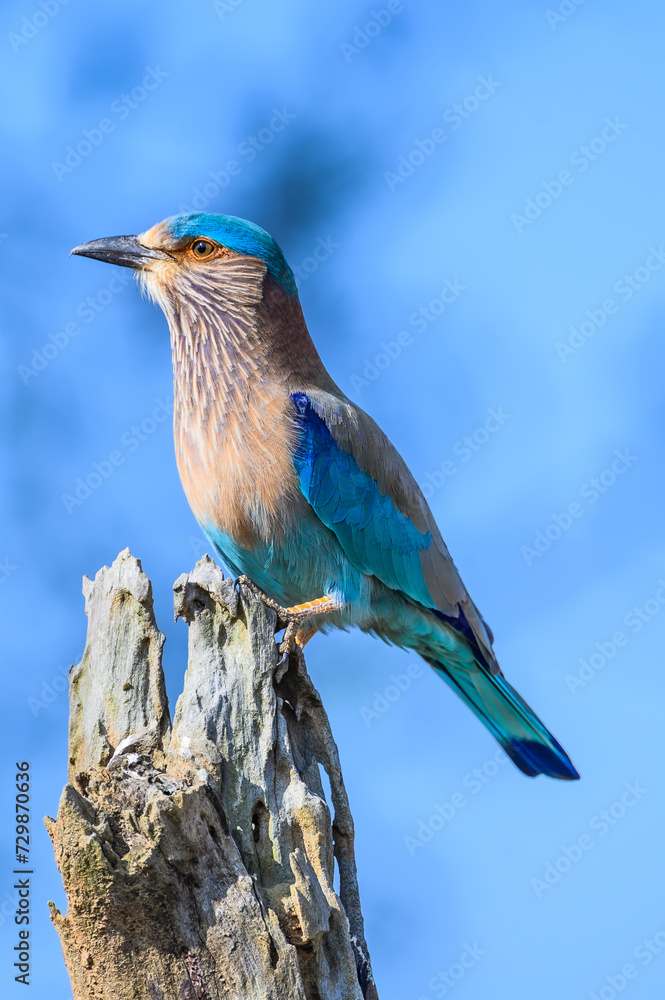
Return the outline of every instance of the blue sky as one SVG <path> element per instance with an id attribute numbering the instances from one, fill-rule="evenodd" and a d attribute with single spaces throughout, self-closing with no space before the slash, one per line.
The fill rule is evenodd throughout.
<path id="1" fill-rule="evenodd" d="M 61 678 L 82 653 L 86 626 L 80 582 L 129 546 L 153 581 L 172 708 L 186 663 L 186 625 L 172 623 L 172 582 L 206 550 L 177 478 L 170 430 L 171 366 L 166 321 L 116 269 L 67 256 L 73 245 L 92 238 L 140 231 L 186 206 L 250 218 L 274 234 L 295 269 L 310 330 L 333 376 L 387 431 L 422 484 L 464 580 L 496 636 L 496 652 L 508 677 L 563 742 L 584 777 L 575 785 L 527 779 L 496 758 L 493 740 L 441 682 L 412 656 L 355 633 L 319 638 L 308 647 L 308 665 L 330 714 L 356 822 L 359 875 L 368 938 L 382 1000 L 574 998 L 606 997 L 622 983 L 630 1000 L 652 1000 L 665 979 L 665 923 L 661 903 L 662 732 L 665 547 L 662 507 L 665 274 L 663 9 L 654 2 L 463 4 L 240 0 L 212 3 L 7 0 L 0 13 L 3 202 L 1 211 L 3 536 L 0 558 L 5 678 L 0 761 L 6 816 L 11 808 L 14 760 L 32 761 L 35 817 L 55 813 L 66 774 L 67 701 Z M 33 997 L 60 1000 L 72 995 L 45 901 L 66 904 L 46 833 L 36 821 Z M 12 829 L 1 826 L 0 930 L 7 996 L 22 995 L 10 979 Z M 64 500 L 115 452 L 122 458 L 80 504 Z"/>

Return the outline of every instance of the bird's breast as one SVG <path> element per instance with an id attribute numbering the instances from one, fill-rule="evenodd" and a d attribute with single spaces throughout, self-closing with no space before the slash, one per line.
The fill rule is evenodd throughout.
<path id="1" fill-rule="evenodd" d="M 271 384 L 237 387 L 216 385 L 215 398 L 197 401 L 192 393 L 180 395 L 176 386 L 174 417 L 176 457 L 182 484 L 195 517 L 202 525 L 212 525 L 229 536 L 236 544 L 250 549 L 272 541 L 283 534 L 303 502 L 298 486 L 292 458 L 295 429 L 288 392 Z"/>

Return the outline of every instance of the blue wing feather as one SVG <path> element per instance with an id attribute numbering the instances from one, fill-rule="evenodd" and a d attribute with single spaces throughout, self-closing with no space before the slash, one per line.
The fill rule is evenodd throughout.
<path id="1" fill-rule="evenodd" d="M 429 556 L 433 533 L 419 531 L 411 519 L 400 510 L 387 492 L 382 492 L 373 476 L 361 468 L 353 454 L 354 441 L 345 439 L 343 448 L 333 437 L 328 426 L 305 393 L 293 393 L 298 433 L 293 456 L 301 491 L 321 522 L 334 532 L 349 561 L 361 572 L 373 575 L 389 587 L 430 608 L 435 616 L 466 639 L 468 660 L 460 669 L 459 644 L 451 630 L 442 628 L 437 635 L 438 648 L 433 656 L 411 643 L 463 699 L 497 739 L 516 765 L 527 775 L 545 774 L 570 781 L 579 776 L 567 755 L 531 709 L 497 671 L 482 621 L 470 600 L 457 604 L 457 616 L 450 615 L 436 608 L 425 579 L 421 560 Z"/>
<path id="2" fill-rule="evenodd" d="M 401 590 L 413 599 L 429 606 L 433 603 L 424 579 L 419 554 L 431 546 L 431 532 L 421 533 L 409 518 L 400 511 L 387 493 L 382 493 L 372 477 L 360 469 L 354 457 L 337 444 L 324 421 L 314 409 L 306 393 L 294 393 L 292 397 L 297 415 L 298 436 L 294 454 L 294 462 L 299 478 L 300 489 L 322 522 L 334 532 L 351 562 L 364 573 L 374 575 L 392 589 Z"/>

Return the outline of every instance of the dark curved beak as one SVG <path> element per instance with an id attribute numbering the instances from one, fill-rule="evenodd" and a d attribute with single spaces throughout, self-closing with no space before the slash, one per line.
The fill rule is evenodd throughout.
<path id="1" fill-rule="evenodd" d="M 73 248 L 70 254 L 83 256 L 138 270 L 144 269 L 153 260 L 172 260 L 173 256 L 163 251 L 149 248 L 140 244 L 136 236 L 130 236 L 119 236 L 104 238 L 87 242 Z"/>

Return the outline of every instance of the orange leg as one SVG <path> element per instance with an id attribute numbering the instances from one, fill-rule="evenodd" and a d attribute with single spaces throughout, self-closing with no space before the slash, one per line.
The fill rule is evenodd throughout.
<path id="1" fill-rule="evenodd" d="M 303 650 L 305 646 L 316 633 L 318 629 L 305 630 L 304 628 L 300 627 L 296 633 L 295 638 L 295 643 Z"/>
<path id="2" fill-rule="evenodd" d="M 320 615 L 333 613 L 340 610 L 344 606 L 329 596 L 315 599 L 293 607 L 285 608 L 261 592 L 248 578 L 243 576 L 239 578 L 239 582 L 248 585 L 263 601 L 266 605 L 276 612 L 279 622 L 287 626 L 280 648 L 280 652 L 290 652 L 295 642 L 302 649 L 317 630 L 304 630 L 301 626 L 306 619 Z"/>
<path id="3" fill-rule="evenodd" d="M 307 618 L 322 614 L 332 613 L 341 609 L 342 605 L 329 596 L 316 599 L 299 605 L 284 609 L 287 615 L 295 618 L 296 617 L 301 621 Z"/>
<path id="4" fill-rule="evenodd" d="M 316 615 L 332 613 L 341 609 L 342 605 L 330 597 L 322 597 L 300 605 L 285 609 L 286 613 L 298 617 L 299 622 Z M 294 638 L 295 642 L 302 650 L 319 629 L 305 629 L 301 626 L 298 628 Z"/>

